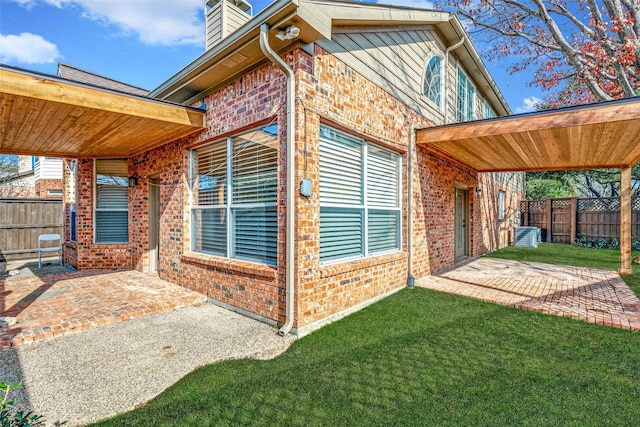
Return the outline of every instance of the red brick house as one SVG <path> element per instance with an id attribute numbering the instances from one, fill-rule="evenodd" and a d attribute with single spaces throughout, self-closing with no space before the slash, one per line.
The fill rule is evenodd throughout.
<path id="1" fill-rule="evenodd" d="M 509 114 L 509 109 L 457 17 L 446 12 L 338 1 L 278 0 L 254 17 L 245 14 L 251 7 L 241 0 L 207 1 L 207 51 L 149 94 L 149 98 L 205 110 L 205 126 L 186 136 L 155 138 L 159 143 L 80 152 L 65 170 L 67 218 L 64 259 L 79 269 L 130 269 L 158 273 L 161 278 L 204 293 L 215 303 L 280 326 L 284 334 L 293 328 L 301 335 L 405 287 L 414 280 L 454 265 L 458 260 L 487 253 L 509 243 L 515 211 L 524 191 L 523 173 L 480 173 L 445 155 L 414 144 L 415 129 Z"/>

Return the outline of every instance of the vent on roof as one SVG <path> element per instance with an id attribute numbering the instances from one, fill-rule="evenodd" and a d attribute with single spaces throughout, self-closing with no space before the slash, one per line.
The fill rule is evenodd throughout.
<path id="1" fill-rule="evenodd" d="M 206 50 L 210 49 L 239 28 L 251 18 L 252 7 L 246 0 L 205 0 L 206 43 Z"/>

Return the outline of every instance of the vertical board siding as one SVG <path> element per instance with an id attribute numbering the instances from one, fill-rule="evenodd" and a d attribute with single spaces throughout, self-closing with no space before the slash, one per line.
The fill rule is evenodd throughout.
<path id="1" fill-rule="evenodd" d="M 0 199 L 0 261 L 31 258 L 37 257 L 38 237 L 42 234 L 56 233 L 63 236 L 63 205 L 61 200 L 30 199 Z"/>

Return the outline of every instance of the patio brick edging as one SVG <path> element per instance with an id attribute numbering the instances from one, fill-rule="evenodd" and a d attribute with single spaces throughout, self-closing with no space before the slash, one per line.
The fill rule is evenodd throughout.
<path id="1" fill-rule="evenodd" d="M 1 316 L 17 317 L 17 324 L 0 329 L 0 350 L 21 345 L 71 334 L 152 314 L 159 313 L 207 301 L 205 296 L 165 282 L 156 277 L 133 271 L 119 272 L 91 270 L 60 274 L 52 274 L 33 278 L 1 281 L 5 288 L 19 289 L 31 286 L 27 289 L 21 289 L 26 296 L 13 303 L 12 307 L 0 313 Z M 127 293 L 120 289 L 105 287 L 105 294 L 112 296 L 120 291 L 123 297 L 123 302 L 114 297 L 109 301 L 104 301 L 97 292 L 91 292 L 92 287 L 99 290 L 101 286 L 112 283 L 110 274 L 119 274 L 117 281 L 123 283 L 123 289 L 133 286 L 148 286 L 149 290 L 146 295 L 141 295 L 138 301 L 132 301 L 130 297 L 132 290 Z M 34 307 L 35 302 L 57 310 L 56 314 L 38 318 L 38 307 Z M 82 309 L 82 303 L 87 303 L 83 316 L 70 315 L 77 306 L 68 306 L 75 300 Z M 41 298 L 45 293 L 52 290 L 57 293 L 68 293 L 63 299 L 52 301 L 56 298 Z M 157 298 L 158 287 L 147 280 L 157 280 L 164 288 L 167 298 Z M 42 287 L 48 288 L 39 293 Z M 138 295 L 144 292 L 133 292 Z M 30 295 L 33 299 L 26 300 Z M 38 291 L 38 296 L 32 297 Z M 25 305 L 23 309 L 21 302 Z"/>

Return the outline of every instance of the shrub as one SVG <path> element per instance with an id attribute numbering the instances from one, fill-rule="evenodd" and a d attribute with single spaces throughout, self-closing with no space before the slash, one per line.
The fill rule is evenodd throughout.
<path id="1" fill-rule="evenodd" d="M 593 238 L 582 236 L 575 240 L 575 245 L 580 247 L 591 248 L 605 249 L 609 249 L 620 250 L 620 244 L 619 239 L 615 238 L 610 239 L 598 238 Z M 632 250 L 636 251 L 640 251 L 640 238 L 632 238 Z"/>
<path id="2" fill-rule="evenodd" d="M 0 382 L 0 391 L 3 395 L 0 401 L 0 427 L 32 427 L 41 426 L 43 422 L 42 416 L 36 415 L 29 411 L 25 412 L 17 410 L 14 406 L 14 401 L 9 399 L 10 390 L 15 389 L 21 386 L 20 382 L 12 384 L 8 382 Z"/>

